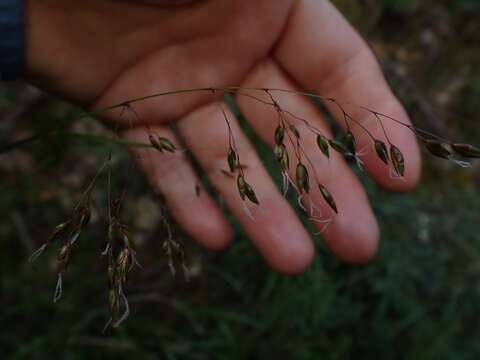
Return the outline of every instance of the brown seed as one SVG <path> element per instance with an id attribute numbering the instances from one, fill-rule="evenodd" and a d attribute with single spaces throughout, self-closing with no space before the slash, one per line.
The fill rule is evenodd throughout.
<path id="1" fill-rule="evenodd" d="M 52 235 L 55 236 L 59 235 L 59 234 L 65 230 L 68 225 L 68 222 L 64 222 L 66 223 L 62 223 L 54 227 L 53 232 L 52 230 Z"/>
<path id="2" fill-rule="evenodd" d="M 228 153 L 227 160 L 229 166 L 230 172 L 234 172 L 238 166 L 238 158 L 236 152 L 231 148 L 230 148 Z"/>
<path id="3" fill-rule="evenodd" d="M 163 152 L 163 151 L 160 147 L 160 145 L 157 140 L 156 140 L 152 134 L 148 134 L 150 144 L 156 149 L 161 152 Z"/>
<path id="4" fill-rule="evenodd" d="M 259 202 L 253 189 L 250 184 L 246 184 L 246 188 L 245 192 L 246 196 L 251 202 L 257 204 L 255 205 L 259 205 Z"/>
<path id="5" fill-rule="evenodd" d="M 326 187 L 321 184 L 319 184 L 319 189 L 324 199 L 332 209 L 336 213 L 338 214 L 338 210 L 335 202 L 331 194 L 327 189 Z"/>
<path id="6" fill-rule="evenodd" d="M 58 238 L 66 229 L 69 223 L 69 221 L 64 223 L 59 224 L 56 226 L 54 228 L 51 232 L 47 240 L 47 244 L 50 244 Z"/>
<path id="7" fill-rule="evenodd" d="M 160 147 L 161 150 L 164 150 L 172 153 L 175 152 L 176 148 L 170 140 L 164 137 L 158 137 L 158 143 Z"/>
<path id="8" fill-rule="evenodd" d="M 171 240 L 171 242 L 172 246 L 175 251 L 177 256 L 181 257 L 185 257 L 184 256 L 185 253 L 183 244 L 177 241 L 173 240 Z"/>
<path id="9" fill-rule="evenodd" d="M 428 139 L 424 141 L 424 142 L 427 149 L 432 155 L 442 158 L 446 159 L 450 159 L 452 152 L 448 144 L 436 140 L 430 139 Z"/>
<path id="10" fill-rule="evenodd" d="M 345 137 L 345 143 L 348 150 L 351 154 L 355 154 L 356 150 L 356 140 L 352 132 L 350 131 L 348 131 Z"/>
<path id="11" fill-rule="evenodd" d="M 309 190 L 309 177 L 307 169 L 303 164 L 299 162 L 297 165 L 296 172 L 296 181 L 298 188 L 301 193 L 304 189 L 308 194 Z"/>
<path id="12" fill-rule="evenodd" d="M 282 170 L 283 171 L 287 171 L 289 167 L 289 157 L 288 152 L 284 144 L 279 145 L 281 146 L 276 146 L 274 150 L 274 155 Z"/>
<path id="13" fill-rule="evenodd" d="M 238 190 L 242 200 L 244 200 L 246 195 L 246 192 L 247 184 L 244 178 L 240 173 L 237 178 L 237 184 Z"/>
<path id="14" fill-rule="evenodd" d="M 320 149 L 324 155 L 328 158 L 329 158 L 329 150 L 328 141 L 326 137 L 320 134 L 318 134 L 317 137 L 317 144 Z"/>
<path id="15" fill-rule="evenodd" d="M 172 252 L 171 247 L 172 240 L 167 240 L 165 241 L 164 241 L 162 246 L 164 251 L 168 258 L 172 256 Z"/>
<path id="16" fill-rule="evenodd" d="M 60 273 L 65 271 L 68 265 L 71 251 L 71 247 L 70 243 L 67 243 L 62 246 L 59 253 L 57 261 L 57 272 Z"/>
<path id="17" fill-rule="evenodd" d="M 280 145 L 275 146 L 274 151 L 274 155 L 277 161 L 280 162 L 283 156 L 284 149 L 284 145 L 282 144 Z"/>
<path id="18" fill-rule="evenodd" d="M 343 143 L 339 141 L 334 139 L 330 139 L 329 142 L 330 146 L 336 151 L 342 154 L 343 155 L 347 155 L 349 154 L 349 150 L 347 148 Z"/>
<path id="19" fill-rule="evenodd" d="M 392 161 L 393 167 L 397 175 L 404 177 L 405 168 L 404 159 L 403 155 L 399 149 L 394 145 L 391 145 L 390 150 L 390 154 Z"/>
<path id="20" fill-rule="evenodd" d="M 384 163 L 388 165 L 389 161 L 389 157 L 387 148 L 384 142 L 380 140 L 375 140 L 375 150 L 377 155 Z"/>
<path id="21" fill-rule="evenodd" d="M 282 126 L 278 126 L 275 131 L 275 142 L 277 146 L 279 146 L 283 144 L 284 138 L 284 129 Z"/>
<path id="22" fill-rule="evenodd" d="M 284 172 L 288 171 L 289 167 L 289 156 L 287 151 L 284 151 L 283 156 L 281 160 L 280 165 L 281 167 Z"/>
<path id="23" fill-rule="evenodd" d="M 459 155 L 468 158 L 480 158 L 480 148 L 472 146 L 473 145 L 468 144 L 458 143 L 453 143 L 455 144 L 451 144 L 452 149 Z"/>
<path id="24" fill-rule="evenodd" d="M 131 256 L 130 252 L 128 248 L 124 248 L 119 254 L 116 261 L 116 272 L 118 275 L 120 280 L 124 283 L 126 282 L 126 276 L 131 264 Z"/>

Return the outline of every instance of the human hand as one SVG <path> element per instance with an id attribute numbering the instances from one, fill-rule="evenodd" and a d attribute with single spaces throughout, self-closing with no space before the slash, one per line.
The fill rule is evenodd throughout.
<path id="1" fill-rule="evenodd" d="M 236 85 L 261 88 L 308 89 L 322 95 L 363 105 L 407 123 L 407 115 L 386 84 L 374 57 L 364 42 L 329 1 L 323 0 L 254 0 L 237 1 L 211 0 L 187 2 L 180 6 L 165 6 L 176 0 L 129 1 L 97 0 L 76 1 L 26 0 L 27 79 L 52 92 L 91 109 L 97 109 L 140 96 L 177 89 Z M 135 104 L 135 110 L 142 122 L 111 112 L 107 120 L 120 125 L 122 135 L 131 140 L 148 142 L 145 124 L 154 132 L 175 141 L 167 122 L 175 118 L 182 138 L 260 252 L 271 266 L 285 273 L 297 273 L 306 269 L 313 259 L 314 249 L 313 242 L 289 205 L 274 185 L 253 148 L 230 113 L 230 121 L 242 162 L 248 166 L 245 173 L 260 202 L 260 207 L 254 211 L 254 222 L 245 214 L 235 182 L 222 174 L 228 149 L 228 135 L 221 111 L 219 95 L 200 92 L 186 95 L 165 96 Z M 332 220 L 322 237 L 334 254 L 346 261 L 360 263 L 369 260 L 377 250 L 379 235 L 378 226 L 363 188 L 341 156 L 332 153 L 329 163 L 319 153 L 314 140 L 305 135 L 302 145 L 318 171 L 318 176 L 334 196 L 339 209 L 337 217 L 323 202 L 318 192 L 312 192 L 312 199 Z M 138 161 L 155 190 L 162 193 L 172 214 L 187 233 L 212 250 L 224 248 L 231 240 L 231 230 L 222 212 L 205 190 L 195 197 L 196 176 L 184 152 L 167 155 L 151 150 L 134 150 L 143 152 Z M 371 150 L 363 159 L 368 172 L 381 186 L 396 191 L 408 191 L 417 183 L 420 172 L 420 158 L 415 138 L 406 128 L 390 123 L 384 123 L 391 142 L 400 148 L 407 160 L 404 181 L 392 180 L 385 166 Z M 277 115 L 273 109 L 245 97 L 237 96 L 238 104 L 253 128 L 267 143 L 273 144 L 273 134 L 277 124 Z M 278 94 L 275 99 L 284 107 L 328 133 L 328 127 L 320 111 L 309 100 L 294 95 Z M 352 107 L 351 114 L 374 134 L 382 134 L 379 124 L 368 112 Z M 371 144 L 365 134 L 358 132 L 359 149 Z M 342 118 L 332 103 L 325 104 L 343 126 Z M 298 124 L 299 132 L 307 134 L 306 128 Z"/>

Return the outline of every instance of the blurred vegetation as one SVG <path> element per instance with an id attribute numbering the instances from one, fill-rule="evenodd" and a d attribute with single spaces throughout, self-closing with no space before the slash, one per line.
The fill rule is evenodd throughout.
<path id="1" fill-rule="evenodd" d="M 66 280 L 64 297 L 58 305 L 52 305 L 55 254 L 50 252 L 31 266 L 25 262 L 28 256 L 44 239 L 50 228 L 68 217 L 84 186 L 94 174 L 106 152 L 105 146 L 66 135 L 76 131 L 102 134 L 106 130 L 91 121 L 75 121 L 78 110 L 19 84 L 0 88 L 0 145 L 40 133 L 42 139 L 0 156 L 0 252 L 2 256 L 0 299 L 1 312 L 0 359 L 93 359 L 98 358 L 177 359 L 477 359 L 480 355 L 480 238 L 478 227 L 480 216 L 480 167 L 478 163 L 471 170 L 462 170 L 440 160 L 426 158 L 422 186 L 410 195 L 394 195 L 380 190 L 367 179 L 363 178 L 382 228 L 381 252 L 375 261 L 365 266 L 351 266 L 335 260 L 317 238 L 317 260 L 306 274 L 293 278 L 280 275 L 267 267 L 238 228 L 232 248 L 216 255 L 187 242 L 194 275 L 190 284 L 170 277 L 161 249 L 162 232 L 157 223 L 159 207 L 140 174 L 132 179 L 130 159 L 122 148 L 115 152 L 116 175 L 114 185 L 117 190 L 127 185 L 126 218 L 134 228 L 138 238 L 143 269 L 135 272 L 128 289 L 133 315 L 119 330 L 102 335 L 101 331 L 107 319 L 105 265 L 97 258 L 106 234 L 101 212 L 94 213 L 93 223 L 82 237 Z M 382 63 L 389 81 L 408 109 L 416 124 L 451 138 L 480 143 L 480 83 L 480 3 L 476 0 L 437 1 L 401 0 L 336 0 L 337 4 L 367 38 Z M 100 189 L 95 194 L 97 208 L 101 210 L 105 192 Z M 263 146 L 258 144 L 265 158 L 269 156 Z"/>

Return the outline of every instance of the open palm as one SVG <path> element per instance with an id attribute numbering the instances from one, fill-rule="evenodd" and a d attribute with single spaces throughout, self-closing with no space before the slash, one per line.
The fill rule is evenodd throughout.
<path id="1" fill-rule="evenodd" d="M 404 122 L 409 121 L 402 107 L 391 93 L 371 52 L 359 36 L 327 0 L 215 0 L 195 1 L 179 6 L 164 6 L 175 1 L 73 1 L 27 0 L 27 62 L 29 79 L 53 92 L 90 108 L 100 108 L 140 96 L 177 89 L 212 86 L 272 87 L 299 90 L 306 89 L 344 101 L 351 101 L 390 115 Z M 176 141 L 167 123 L 175 119 L 180 135 L 268 263 L 283 272 L 296 273 L 305 270 L 313 258 L 314 244 L 287 202 L 275 187 L 250 143 L 230 113 L 230 122 L 243 163 L 248 165 L 245 174 L 260 200 L 260 207 L 254 211 L 254 221 L 245 213 L 234 181 L 219 171 L 225 168 L 228 148 L 228 132 L 219 106 L 222 102 L 218 94 L 200 92 L 157 98 L 133 105 L 141 121 L 124 114 L 110 113 L 107 120 L 121 124 L 123 137 L 147 142 L 145 123 L 155 132 Z M 378 244 L 378 227 L 362 186 L 340 156 L 333 154 L 329 163 L 322 157 L 305 128 L 299 125 L 306 151 L 318 171 L 319 177 L 335 197 L 340 213 L 336 217 L 323 202 L 318 192 L 311 195 L 325 215 L 333 220 L 322 236 L 332 251 L 346 261 L 365 262 L 375 254 Z M 213 250 L 223 248 L 230 242 L 231 230 L 221 210 L 204 190 L 195 197 L 196 176 L 184 152 L 166 155 L 149 150 L 132 150 L 143 152 L 139 161 L 153 187 L 163 194 L 174 217 L 191 236 Z M 418 182 L 420 162 L 414 137 L 404 128 L 387 123 L 386 128 L 391 140 L 402 150 L 406 159 L 405 181 L 392 180 L 382 162 L 371 151 L 363 158 L 368 172 L 382 185 L 392 190 L 407 191 Z M 278 117 L 274 109 L 240 95 L 236 100 L 253 128 L 267 143 L 272 144 Z M 319 110 L 305 98 L 278 93 L 276 100 L 289 110 L 328 132 L 328 127 Z M 368 113 L 352 108 L 351 113 L 373 133 L 382 134 L 377 123 Z M 367 139 L 358 132 L 359 148 L 367 146 Z M 266 93 L 258 92 L 254 95 L 261 97 Z"/>

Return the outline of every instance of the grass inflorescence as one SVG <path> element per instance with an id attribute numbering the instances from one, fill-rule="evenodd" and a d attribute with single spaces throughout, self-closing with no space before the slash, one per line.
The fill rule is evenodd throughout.
<path id="1" fill-rule="evenodd" d="M 135 104 L 162 96 L 168 96 L 205 91 L 227 95 L 245 96 L 273 108 L 277 115 L 277 124 L 272 135 L 274 141 L 273 154 L 282 175 L 284 196 L 292 189 L 296 193 L 298 206 L 305 212 L 310 220 L 323 224 L 323 231 L 334 217 L 342 213 L 335 200 L 335 195 L 319 180 L 318 171 L 304 146 L 304 136 L 314 136 L 318 153 L 330 161 L 333 151 L 353 160 L 359 169 L 363 169 L 362 156 L 371 149 L 385 166 L 392 178 L 404 178 L 408 162 L 399 147 L 393 143 L 384 125 L 387 120 L 410 130 L 431 155 L 451 161 L 463 167 L 470 167 L 469 159 L 480 158 L 480 149 L 470 144 L 453 142 L 432 133 L 366 107 L 311 93 L 271 88 L 254 88 L 232 87 L 217 88 L 207 87 L 158 93 L 125 101 L 86 115 L 101 116 L 112 110 L 121 109 L 122 113 L 131 112 L 145 129 L 149 143 L 127 143 L 127 146 L 139 146 L 152 148 L 161 154 L 181 152 L 170 139 L 158 135 L 142 122 L 135 110 Z M 55 226 L 42 246 L 32 254 L 29 261 L 34 261 L 45 251 L 59 243 L 57 263 L 57 283 L 52 301 L 59 302 L 63 293 L 65 274 L 71 261 L 72 254 L 91 218 L 92 192 L 101 176 L 107 175 L 107 203 L 105 247 L 101 254 L 106 263 L 108 302 L 110 318 L 105 327 L 117 327 L 130 315 L 130 307 L 126 293 L 128 276 L 135 266 L 141 268 L 135 247 L 135 241 L 128 226 L 121 221 L 121 208 L 126 189 L 118 196 L 113 196 L 111 187 L 112 165 L 112 147 L 108 156 L 82 195 L 70 218 Z M 312 124 L 309 120 L 298 116 L 282 106 L 276 99 L 277 93 L 286 93 L 333 103 L 338 109 L 343 119 L 345 132 L 341 138 L 330 137 Z M 220 108 L 228 133 L 228 147 L 225 151 L 228 171 L 220 169 L 225 175 L 236 179 L 236 187 L 246 213 L 253 220 L 253 215 L 249 206 L 261 206 L 259 199 L 244 170 L 249 167 L 242 160 L 226 110 Z M 176 266 L 180 265 L 187 281 L 190 275 L 183 244 L 175 238 L 167 216 L 162 216 L 161 223 L 167 235 L 163 242 L 163 248 L 172 275 L 176 275 Z M 354 106 L 374 117 L 382 130 L 382 138 L 373 135 L 371 131 L 346 110 L 346 105 Z M 331 211 L 328 215 L 323 214 L 311 195 L 314 190 L 320 193 L 322 199 Z M 359 134 L 353 131 L 353 127 L 364 132 L 370 140 L 370 145 L 363 149 L 359 149 L 357 138 Z M 252 94 L 252 91 L 266 95 L 268 100 Z M 195 184 L 195 194 L 199 192 L 198 184 Z M 306 132 L 299 130 L 299 123 Z"/>

